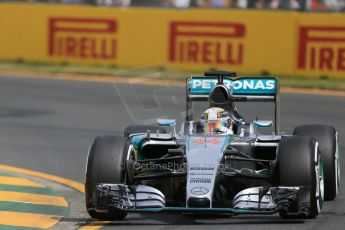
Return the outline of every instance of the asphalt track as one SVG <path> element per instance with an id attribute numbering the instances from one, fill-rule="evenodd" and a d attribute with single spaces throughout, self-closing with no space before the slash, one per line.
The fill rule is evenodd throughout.
<path id="1" fill-rule="evenodd" d="M 83 182 L 87 152 L 90 144 L 95 136 L 105 134 L 121 134 L 126 125 L 137 123 L 151 123 L 158 117 L 170 117 L 175 118 L 179 121 L 183 120 L 185 99 L 184 88 L 166 85 L 158 86 L 100 83 L 80 81 L 50 80 L 23 78 L 14 78 L 0 77 L 0 163 L 13 166 L 39 171 Z M 109 223 L 104 229 L 266 229 L 345 229 L 345 205 L 344 192 L 345 182 L 342 181 L 340 194 L 334 202 L 325 203 L 322 215 L 314 220 L 282 220 L 277 216 L 259 216 L 215 217 L 171 215 L 129 215 L 125 221 Z M 341 153 L 345 153 L 345 127 L 344 123 L 345 109 L 345 97 L 292 94 L 282 94 L 281 119 L 282 129 L 288 133 L 292 131 L 294 126 L 306 123 L 323 123 L 335 126 L 339 132 L 340 148 Z M 262 119 L 269 119 L 274 107 L 265 103 L 255 104 L 251 103 L 240 107 L 242 114 L 249 114 L 248 119 L 252 119 L 257 116 Z M 70 224 L 90 221 L 82 208 L 77 218 L 72 217 L 67 220 Z M 341 157 L 342 177 L 344 179 L 345 163 L 345 157 Z M 201 106 L 197 105 L 199 112 Z"/>

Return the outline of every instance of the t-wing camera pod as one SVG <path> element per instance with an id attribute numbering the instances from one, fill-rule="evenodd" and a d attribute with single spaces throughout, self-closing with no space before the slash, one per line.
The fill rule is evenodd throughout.
<path id="1" fill-rule="evenodd" d="M 237 77 L 237 76 L 236 72 L 219 71 L 208 71 L 204 73 L 204 76 L 207 77 L 217 77 L 218 82 L 216 83 L 219 85 L 223 85 L 224 76 L 225 77 L 233 78 Z"/>

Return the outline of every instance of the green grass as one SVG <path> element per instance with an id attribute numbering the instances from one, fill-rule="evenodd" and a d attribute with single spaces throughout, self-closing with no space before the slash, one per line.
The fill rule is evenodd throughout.
<path id="1" fill-rule="evenodd" d="M 33 71 L 49 75 L 49 73 L 55 74 L 57 73 L 76 74 L 87 75 L 110 76 L 127 77 L 127 78 L 140 76 L 147 77 L 151 77 L 153 76 L 161 79 L 178 80 L 184 80 L 188 76 L 202 76 L 203 72 L 176 71 L 159 67 L 154 67 L 124 68 L 120 68 L 116 66 L 98 66 L 100 65 L 86 66 L 70 65 L 66 63 L 60 64 L 51 64 L 39 62 L 26 62 L 19 60 L 15 61 L 0 61 L 0 75 L 2 70 Z M 317 78 L 311 78 L 300 76 L 296 76 L 278 75 L 282 87 L 307 88 L 327 89 L 336 90 L 345 90 L 345 79 L 336 78 L 325 76 L 321 76 Z M 238 73 L 239 76 L 270 76 L 270 73 L 266 72 L 260 73 Z"/>

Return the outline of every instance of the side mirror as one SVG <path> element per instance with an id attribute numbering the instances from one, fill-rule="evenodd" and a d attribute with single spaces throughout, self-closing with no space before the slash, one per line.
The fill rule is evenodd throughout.
<path id="1" fill-rule="evenodd" d="M 176 120 L 174 119 L 157 119 L 157 122 L 159 126 L 171 127 L 176 126 Z"/>
<path id="2" fill-rule="evenodd" d="M 256 120 L 258 121 L 253 121 L 253 123 L 256 128 L 265 127 L 270 127 L 274 124 L 272 123 L 274 122 L 270 121 Z"/>

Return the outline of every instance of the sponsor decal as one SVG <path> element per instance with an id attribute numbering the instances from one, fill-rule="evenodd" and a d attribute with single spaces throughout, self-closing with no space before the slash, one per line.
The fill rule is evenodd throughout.
<path id="1" fill-rule="evenodd" d="M 92 18 L 57 18 L 49 18 L 48 25 L 49 25 L 48 32 L 48 56 L 55 57 L 86 59 L 99 60 L 112 60 L 116 59 L 117 45 L 116 33 L 118 29 L 117 21 L 113 19 Z"/>
<path id="2" fill-rule="evenodd" d="M 192 144 L 205 144 L 205 143 L 209 144 L 213 144 L 217 145 L 221 143 L 220 139 L 216 137 L 214 138 L 205 138 L 201 137 L 199 138 L 193 138 L 192 142 L 194 143 Z"/>
<path id="3" fill-rule="evenodd" d="M 214 168 L 208 167 L 191 167 L 190 170 L 197 170 L 206 171 L 210 171 L 214 170 Z"/>
<path id="4" fill-rule="evenodd" d="M 299 28 L 299 36 L 298 59 L 297 67 L 301 70 L 312 70 L 335 71 L 345 71 L 345 26 L 303 26 Z"/>
<path id="5" fill-rule="evenodd" d="M 243 63 L 244 57 L 244 49 L 245 25 L 241 23 L 221 22 L 190 22 L 192 21 L 178 22 L 175 21 L 170 24 L 169 58 L 169 61 L 174 63 L 215 64 L 222 65 L 241 66 Z"/>
<path id="6" fill-rule="evenodd" d="M 190 183 L 194 183 L 201 184 L 201 183 L 206 184 L 211 183 L 211 178 L 190 178 Z"/>
<path id="7" fill-rule="evenodd" d="M 208 193 L 209 191 L 210 190 L 204 187 L 195 187 L 191 189 L 190 188 L 190 192 L 195 195 L 204 195 Z"/>
<path id="8" fill-rule="evenodd" d="M 211 173 L 189 173 L 189 176 L 213 176 L 213 174 Z"/>
<path id="9" fill-rule="evenodd" d="M 228 79 L 224 79 L 223 84 L 231 91 L 233 88 L 233 94 L 259 94 L 268 95 L 275 94 L 276 90 L 276 79 L 240 79 L 235 81 Z M 190 82 L 190 94 L 209 94 L 214 87 L 218 84 L 216 79 L 199 78 L 192 78 Z"/>

